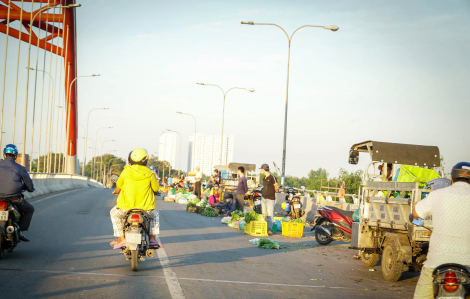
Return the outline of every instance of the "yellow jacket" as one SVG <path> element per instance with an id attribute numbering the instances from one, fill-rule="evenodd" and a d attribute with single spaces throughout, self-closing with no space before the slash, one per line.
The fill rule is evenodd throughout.
<path id="1" fill-rule="evenodd" d="M 152 170 L 151 170 L 145 166 L 139 165 L 133 165 L 129 166 L 125 166 L 116 184 L 117 188 L 122 189 L 117 200 L 117 208 L 127 210 L 134 208 L 145 210 L 155 210 L 155 197 L 154 192 L 159 191 L 159 185 Z"/>

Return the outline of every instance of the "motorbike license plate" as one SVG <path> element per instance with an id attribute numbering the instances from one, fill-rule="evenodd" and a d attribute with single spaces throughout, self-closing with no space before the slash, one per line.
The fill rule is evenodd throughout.
<path id="1" fill-rule="evenodd" d="M 141 244 L 142 239 L 142 235 L 139 233 L 126 233 L 125 235 L 126 243 L 129 244 Z"/>
<path id="2" fill-rule="evenodd" d="M 0 211 L 0 221 L 6 221 L 8 220 L 8 216 L 9 212 L 7 211 Z"/>
<path id="3" fill-rule="evenodd" d="M 254 205 L 260 205 L 261 203 L 261 201 L 260 200 L 256 200 L 254 203 L 256 204 Z"/>
<path id="4" fill-rule="evenodd" d="M 299 204 L 295 204 L 293 205 L 294 209 L 300 209 L 301 205 Z"/>

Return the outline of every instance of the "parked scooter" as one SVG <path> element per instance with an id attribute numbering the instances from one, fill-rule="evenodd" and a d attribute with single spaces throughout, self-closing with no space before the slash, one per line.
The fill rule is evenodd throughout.
<path id="1" fill-rule="evenodd" d="M 5 248 L 10 254 L 20 241 L 19 236 L 20 229 L 18 223 L 21 217 L 19 212 L 14 203 L 7 199 L 0 199 L 0 259 L 3 258 Z"/>
<path id="2" fill-rule="evenodd" d="M 263 185 L 260 185 L 254 189 L 252 193 L 253 209 L 257 214 L 262 214 L 261 201 L 262 193 L 263 189 Z"/>
<path id="3" fill-rule="evenodd" d="M 286 212 L 287 212 L 290 219 L 298 219 L 302 217 L 305 213 L 304 209 L 303 211 L 303 206 L 300 199 L 301 193 L 302 192 L 304 188 L 301 190 L 294 188 L 280 188 L 278 192 L 287 193 L 285 206 L 286 208 Z"/>
<path id="4" fill-rule="evenodd" d="M 313 224 L 311 231 L 315 230 L 315 237 L 317 242 L 322 245 L 326 245 L 333 241 L 343 241 L 347 242 L 351 241 L 352 225 L 353 222 L 352 217 L 354 212 L 342 210 L 338 208 L 330 206 L 324 206 L 318 203 L 317 208 L 317 216 Z"/>

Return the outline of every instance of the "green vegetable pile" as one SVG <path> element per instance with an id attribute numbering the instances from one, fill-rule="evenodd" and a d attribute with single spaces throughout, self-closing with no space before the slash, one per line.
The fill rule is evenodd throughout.
<path id="1" fill-rule="evenodd" d="M 214 209 L 210 208 L 206 208 L 201 214 L 203 216 L 212 217 L 216 217 L 216 213 L 215 213 Z"/>
<path id="2" fill-rule="evenodd" d="M 263 219 L 263 215 L 257 213 L 253 211 L 247 211 L 245 215 L 245 219 L 246 224 L 250 223 L 252 221 L 262 221 Z"/>
<path id="3" fill-rule="evenodd" d="M 273 241 L 269 239 L 261 239 L 259 240 L 259 244 L 258 246 L 265 249 L 279 249 L 280 247 L 278 242 Z"/>
<path id="4" fill-rule="evenodd" d="M 245 217 L 245 214 L 242 212 L 238 210 L 236 210 L 232 213 L 231 217 L 232 215 L 232 222 L 238 221 L 241 219 L 239 218 Z"/>
<path id="5" fill-rule="evenodd" d="M 191 198 L 190 202 L 196 204 L 200 202 L 200 201 L 197 197 L 192 199 Z"/>
<path id="6" fill-rule="evenodd" d="M 196 204 L 191 202 L 190 201 L 187 205 L 186 210 L 189 211 L 187 210 L 191 207 L 196 207 Z"/>
<path id="7" fill-rule="evenodd" d="M 186 189 L 184 188 L 179 188 L 178 190 L 177 188 L 177 193 L 180 193 L 185 194 L 186 193 Z"/>
<path id="8" fill-rule="evenodd" d="M 282 220 L 283 222 L 296 223 L 305 224 L 305 221 L 301 219 L 292 219 L 294 220 L 290 219 L 292 220 Z"/>

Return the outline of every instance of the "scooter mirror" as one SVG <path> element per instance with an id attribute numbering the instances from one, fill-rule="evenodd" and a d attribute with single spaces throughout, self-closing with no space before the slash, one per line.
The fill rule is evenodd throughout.
<path id="1" fill-rule="evenodd" d="M 412 213 L 411 215 L 410 213 L 409 218 L 410 222 L 414 225 L 417 226 L 422 227 L 424 226 L 424 222 L 423 222 L 422 218 L 415 219 Z"/>

